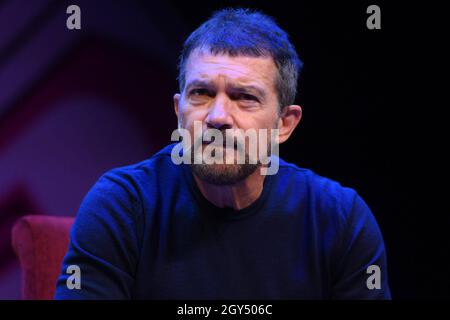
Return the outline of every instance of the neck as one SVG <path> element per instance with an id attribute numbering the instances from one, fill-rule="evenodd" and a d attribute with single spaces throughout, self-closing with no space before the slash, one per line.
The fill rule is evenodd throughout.
<path id="1" fill-rule="evenodd" d="M 260 170 L 259 168 L 245 179 L 233 185 L 216 185 L 210 184 L 202 180 L 195 175 L 193 175 L 199 189 L 205 198 L 219 208 L 230 207 L 235 210 L 239 210 L 249 206 L 259 198 L 263 189 L 263 184 L 265 176 L 260 174 Z"/>

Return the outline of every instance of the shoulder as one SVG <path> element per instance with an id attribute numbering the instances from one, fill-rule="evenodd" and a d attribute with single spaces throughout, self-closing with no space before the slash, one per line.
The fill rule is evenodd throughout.
<path id="1" fill-rule="evenodd" d="M 103 189 L 117 189 L 121 187 L 126 190 L 132 190 L 141 189 L 144 185 L 146 187 L 162 177 L 167 177 L 174 173 L 176 167 L 171 160 L 171 150 L 174 145 L 168 145 L 152 156 L 138 163 L 120 167 L 114 168 L 104 173 L 98 180 L 97 184 L 100 184 Z"/>
<path id="2" fill-rule="evenodd" d="M 320 175 L 311 170 L 302 168 L 295 165 L 283 162 L 280 166 L 280 185 L 291 185 L 289 194 L 291 198 L 295 198 L 295 193 L 300 194 L 294 202 L 298 203 L 297 208 L 302 206 L 305 217 L 311 227 L 311 232 L 316 232 L 322 236 L 323 243 L 329 252 L 333 252 L 334 261 L 340 261 L 343 256 L 347 256 L 350 251 L 363 257 L 380 254 L 384 249 L 382 235 L 375 217 L 370 208 L 354 188 L 345 186 L 334 180 Z M 286 203 L 294 200 L 285 200 Z"/>
<path id="3" fill-rule="evenodd" d="M 324 221 L 333 222 L 341 227 L 349 222 L 349 220 L 366 218 L 372 216 L 370 210 L 356 190 L 351 187 L 342 185 L 341 183 L 330 178 L 322 176 L 310 169 L 300 167 L 294 164 L 286 162 L 280 159 L 279 182 L 282 189 L 286 190 L 290 190 L 300 194 L 300 198 L 307 203 L 307 207 L 314 207 L 314 212 L 318 215 L 316 218 Z"/>
<path id="4" fill-rule="evenodd" d="M 174 165 L 171 160 L 170 155 L 173 145 L 169 145 L 150 157 L 138 163 L 111 169 L 102 174 L 88 193 L 85 198 L 85 202 L 91 203 L 90 199 L 95 199 L 96 201 L 111 202 L 115 201 L 121 203 L 125 206 L 132 207 L 136 209 L 142 210 L 142 205 L 152 199 L 156 199 L 159 187 L 166 181 L 176 180 L 170 175 L 179 175 L 178 166 Z"/>
<path id="5" fill-rule="evenodd" d="M 115 168 L 108 171 L 101 177 L 107 179 L 120 181 L 124 179 L 138 179 L 152 177 L 152 175 L 166 171 L 170 171 L 174 169 L 174 165 L 171 159 L 171 149 L 173 148 L 173 144 L 165 147 L 155 154 L 149 158 L 137 163 L 130 165 Z"/>

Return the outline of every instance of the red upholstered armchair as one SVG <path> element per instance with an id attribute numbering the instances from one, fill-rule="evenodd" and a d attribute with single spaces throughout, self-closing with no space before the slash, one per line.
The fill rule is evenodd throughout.
<path id="1" fill-rule="evenodd" d="M 69 237 L 70 229 L 74 221 L 74 217 L 59 217 L 39 215 L 31 215 L 20 218 L 15 224 L 12 231 L 12 242 L 13 248 L 20 261 L 22 276 L 22 299 L 53 299 L 57 279 L 61 271 L 62 261 L 67 250 L 69 242 Z"/>

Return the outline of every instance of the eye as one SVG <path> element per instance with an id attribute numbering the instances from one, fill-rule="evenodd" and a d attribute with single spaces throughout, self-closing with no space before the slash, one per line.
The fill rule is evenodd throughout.
<path id="1" fill-rule="evenodd" d="M 192 89 L 189 93 L 190 96 L 209 96 L 210 94 L 210 93 L 207 89 L 201 88 L 195 88 L 197 89 Z"/>
<path id="2" fill-rule="evenodd" d="M 237 100 L 241 100 L 245 102 L 259 102 L 259 99 L 255 96 L 251 94 L 244 93 L 240 93 L 235 96 L 236 101 Z"/>
<path id="3" fill-rule="evenodd" d="M 257 102 L 259 101 L 255 96 L 248 94 L 242 94 L 243 99 L 246 100 L 253 101 L 257 101 Z"/>

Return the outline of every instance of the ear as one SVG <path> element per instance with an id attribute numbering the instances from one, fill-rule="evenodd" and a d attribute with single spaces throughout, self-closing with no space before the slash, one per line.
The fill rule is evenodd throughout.
<path id="1" fill-rule="evenodd" d="M 181 95 L 178 93 L 177 93 L 173 96 L 174 104 L 174 109 L 177 117 L 178 119 L 179 109 L 179 102 Z"/>
<path id="2" fill-rule="evenodd" d="M 278 121 L 279 137 L 279 144 L 283 143 L 288 139 L 300 121 L 302 116 L 302 108 L 298 105 L 291 105 L 284 107 L 282 112 Z"/>

